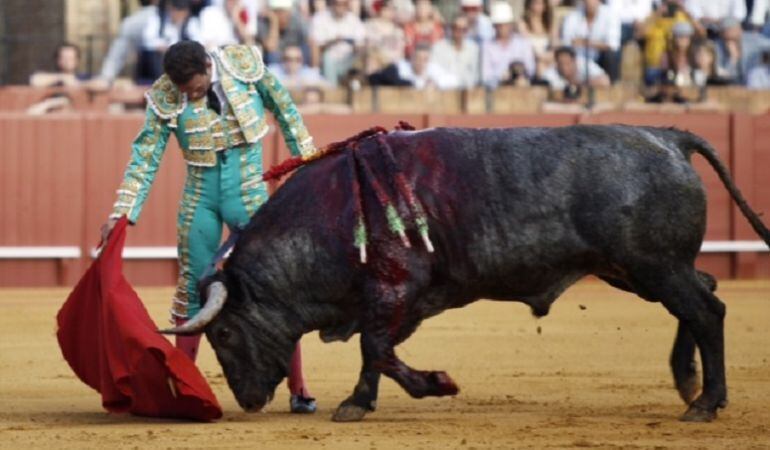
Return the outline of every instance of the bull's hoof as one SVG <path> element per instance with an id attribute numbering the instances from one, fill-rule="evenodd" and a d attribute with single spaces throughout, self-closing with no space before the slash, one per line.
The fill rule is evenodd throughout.
<path id="1" fill-rule="evenodd" d="M 442 396 L 455 395 L 459 392 L 459 388 L 452 378 L 444 371 L 437 371 L 433 372 L 430 372 L 429 377 L 431 384 L 434 388 L 433 392 L 430 393 L 435 396 Z"/>
<path id="2" fill-rule="evenodd" d="M 690 405 L 695 399 L 700 390 L 700 386 L 699 379 L 696 375 L 691 376 L 687 380 L 676 386 L 678 392 L 685 404 Z"/>
<path id="3" fill-rule="evenodd" d="M 350 403 L 342 403 L 337 409 L 332 417 L 332 421 L 337 422 L 354 422 L 361 421 L 368 411 L 366 408 Z"/>
<path id="4" fill-rule="evenodd" d="M 715 420 L 717 416 L 716 411 L 712 411 L 704 409 L 695 405 L 691 405 L 688 409 L 683 416 L 680 417 L 680 421 L 687 422 L 703 422 L 701 423 L 710 422 Z"/>

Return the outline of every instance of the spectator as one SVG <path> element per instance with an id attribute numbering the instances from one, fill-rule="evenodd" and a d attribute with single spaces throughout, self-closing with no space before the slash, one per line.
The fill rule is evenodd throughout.
<path id="1" fill-rule="evenodd" d="M 473 40 L 480 46 L 484 43 L 493 39 L 495 35 L 495 30 L 490 18 L 483 12 L 483 0 L 460 0 L 462 14 L 468 19 L 470 30 L 469 36 Z"/>
<path id="2" fill-rule="evenodd" d="M 767 35 L 770 34 L 770 22 L 768 22 L 768 14 L 770 11 L 770 0 L 753 0 L 753 3 L 751 11 L 747 18 L 747 29 L 758 32 L 762 32 Z"/>
<path id="3" fill-rule="evenodd" d="M 720 34 L 716 44 L 717 54 L 717 63 L 720 69 L 725 73 L 727 77 L 740 83 L 743 77 L 743 64 L 742 31 L 740 22 L 736 19 L 731 17 L 721 21 Z"/>
<path id="4" fill-rule="evenodd" d="M 395 11 L 390 0 L 378 0 L 373 7 L 374 17 L 365 23 L 366 34 L 365 45 L 366 64 L 365 71 L 367 75 L 378 71 L 387 66 L 403 59 L 405 55 L 405 40 L 404 31 L 394 23 Z"/>
<path id="5" fill-rule="evenodd" d="M 705 27 L 708 33 L 708 37 L 714 39 L 720 34 L 721 29 L 720 25 L 723 20 L 728 19 L 732 19 L 741 22 L 746 18 L 746 0 L 685 0 L 685 7 L 691 16 Z"/>
<path id="6" fill-rule="evenodd" d="M 321 89 L 317 87 L 308 87 L 302 90 L 302 101 L 297 107 L 298 111 L 303 115 L 310 114 L 348 114 L 352 113 L 352 109 L 349 105 L 342 103 L 330 103 L 325 100 L 325 92 Z"/>
<path id="7" fill-rule="evenodd" d="M 142 46 L 143 32 L 149 19 L 158 14 L 157 4 L 159 0 L 140 0 L 140 9 L 123 20 L 117 37 L 111 44 L 102 66 L 98 81 L 93 87 L 105 88 L 113 83 L 129 59 L 136 59 Z"/>
<path id="8" fill-rule="evenodd" d="M 271 65 L 268 67 L 284 86 L 288 89 L 302 89 L 306 87 L 316 86 L 322 86 L 326 84 L 317 69 L 305 65 L 301 48 L 297 46 L 288 46 L 283 50 L 282 63 Z"/>
<path id="9" fill-rule="evenodd" d="M 313 16 L 310 28 L 313 67 L 320 67 L 323 75 L 327 80 L 336 85 L 340 77 L 347 73 L 364 44 L 365 36 L 365 30 L 363 24 L 359 18 L 351 12 L 349 0 L 330 0 L 330 9 L 318 12 Z"/>
<path id="10" fill-rule="evenodd" d="M 496 87 L 507 74 L 510 66 L 515 61 L 519 61 L 524 64 L 528 76 L 533 76 L 535 68 L 535 59 L 532 44 L 524 37 L 513 32 L 514 17 L 511 6 L 505 1 L 496 1 L 491 7 L 491 17 L 496 33 L 495 39 L 484 44 L 482 59 L 482 75 L 483 83 L 489 87 Z"/>
<path id="11" fill-rule="evenodd" d="M 150 16 L 143 31 L 142 48 L 138 65 L 137 82 L 141 84 L 150 84 L 163 74 L 162 59 L 165 50 L 176 42 L 183 40 L 200 40 L 201 34 L 199 19 L 191 15 L 190 0 L 168 0 L 166 8 L 159 8 L 158 15 Z"/>
<path id="12" fill-rule="evenodd" d="M 287 47 L 294 46 L 301 48 L 305 64 L 311 64 L 312 60 L 310 49 L 308 45 L 308 29 L 307 24 L 301 13 L 295 9 L 293 0 L 268 0 L 268 7 L 258 19 L 258 41 L 262 44 L 264 59 L 269 64 L 278 63 Z"/>
<path id="13" fill-rule="evenodd" d="M 530 86 L 530 81 L 527 75 L 525 66 L 519 61 L 514 61 L 510 66 L 507 75 L 501 83 L 502 86 L 525 87 Z"/>
<path id="14" fill-rule="evenodd" d="M 619 78 L 619 64 L 617 53 L 620 47 L 620 41 L 621 27 L 619 18 L 614 16 L 610 7 L 601 4 L 601 0 L 583 0 L 578 8 L 565 18 L 562 29 L 562 42 L 573 47 L 577 53 L 586 56 L 600 65 L 610 77 L 613 82 Z"/>
<path id="15" fill-rule="evenodd" d="M 698 43 L 693 46 L 692 55 L 692 67 L 693 65 L 692 79 L 694 85 L 702 88 L 706 86 L 729 84 L 729 80 L 717 64 L 717 58 L 715 44 L 711 41 L 707 40 Z"/>
<path id="16" fill-rule="evenodd" d="M 402 26 L 414 19 L 415 10 L 415 6 L 412 0 L 389 0 L 388 2 L 392 11 L 394 22 L 398 25 Z M 366 17 L 376 17 L 380 8 L 380 4 L 383 0 L 365 0 L 363 5 Z"/>
<path id="17" fill-rule="evenodd" d="M 431 61 L 456 77 L 459 81 L 460 87 L 468 89 L 477 85 L 479 78 L 479 49 L 477 44 L 467 37 L 469 26 L 468 18 L 459 15 L 452 23 L 451 38 L 437 42 L 432 49 Z"/>
<path id="18" fill-rule="evenodd" d="M 532 44 L 536 57 L 540 57 L 545 54 L 558 38 L 558 30 L 555 24 L 553 13 L 553 9 L 549 0 L 526 0 L 524 6 L 524 11 L 523 18 L 518 23 L 518 30 L 523 36 L 527 37 Z"/>
<path id="19" fill-rule="evenodd" d="M 761 89 L 765 90 L 770 89 L 770 50 L 766 50 L 761 53 L 761 64 L 754 67 L 749 71 L 747 78 L 747 85 L 749 89 Z"/>
<path id="20" fill-rule="evenodd" d="M 398 74 L 401 79 L 410 82 L 412 86 L 419 90 L 436 88 L 441 90 L 448 89 L 455 89 L 459 87 L 460 83 L 457 77 L 441 68 L 442 67 L 430 61 L 431 49 L 425 44 L 421 44 L 416 47 L 409 62 L 403 60 L 398 63 Z"/>
<path id="21" fill-rule="evenodd" d="M 76 45 L 69 43 L 63 43 L 57 47 L 54 53 L 54 71 L 50 72 L 34 72 L 30 79 L 30 85 L 36 87 L 80 87 L 84 81 L 88 80 L 89 76 L 78 72 L 78 68 L 80 64 L 80 50 Z"/>
<path id="22" fill-rule="evenodd" d="M 423 45 L 430 47 L 436 42 L 443 38 L 444 35 L 443 22 L 438 13 L 433 7 L 430 0 L 416 0 L 415 5 L 415 19 L 404 26 L 404 33 L 406 41 L 406 45 L 405 52 L 407 57 L 411 57 L 411 55 L 417 45 Z"/>
<path id="23" fill-rule="evenodd" d="M 555 50 L 555 58 L 556 64 L 545 72 L 543 77 L 547 82 L 552 92 L 563 92 L 566 98 L 574 98 L 579 97 L 580 87 L 587 84 L 591 86 L 598 87 L 609 86 L 610 82 L 609 78 L 605 72 L 593 61 L 587 58 L 583 55 L 578 55 L 575 50 L 569 47 L 561 47 Z M 577 97 L 574 93 L 578 93 Z"/>
<path id="24" fill-rule="evenodd" d="M 677 0 L 664 0 L 653 12 L 652 16 L 645 22 L 643 34 L 645 39 L 644 52 L 645 73 L 644 78 L 645 84 L 649 86 L 658 83 L 663 73 L 662 64 L 673 27 L 678 23 L 685 22 L 690 24 L 698 36 L 705 36 L 705 30 L 682 8 Z"/>
<path id="25" fill-rule="evenodd" d="M 200 42 L 209 50 L 222 46 L 241 43 L 251 45 L 255 44 L 255 36 L 248 30 L 247 15 L 246 11 L 240 0 L 225 0 L 220 4 L 208 6 L 202 9 L 199 16 L 201 31 Z"/>
<path id="26" fill-rule="evenodd" d="M 653 0 L 608 0 L 607 4 L 610 8 L 614 16 L 620 18 L 621 28 L 620 47 L 622 48 L 625 44 L 633 39 L 642 35 L 642 28 L 645 21 L 651 14 L 653 10 Z"/>
<path id="27" fill-rule="evenodd" d="M 657 104 L 666 103 L 685 104 L 689 101 L 682 95 L 679 87 L 676 83 L 676 74 L 672 71 L 664 71 L 661 76 L 659 81 L 656 86 L 656 92 L 645 98 L 645 102 Z"/>
<path id="28" fill-rule="evenodd" d="M 669 71 L 674 74 L 674 81 L 677 86 L 686 87 L 693 84 L 692 75 L 693 70 L 690 64 L 690 60 L 692 41 L 694 30 L 692 26 L 686 22 L 678 22 L 672 29 L 672 35 L 670 40 L 669 47 L 662 65 L 663 69 Z"/>

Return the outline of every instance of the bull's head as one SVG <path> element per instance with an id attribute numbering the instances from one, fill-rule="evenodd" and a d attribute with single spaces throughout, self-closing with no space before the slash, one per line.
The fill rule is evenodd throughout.
<path id="1" fill-rule="evenodd" d="M 294 342 L 270 314 L 263 312 L 258 303 L 237 298 L 233 293 L 229 293 L 223 281 L 216 280 L 210 283 L 205 290 L 205 304 L 198 314 L 182 325 L 162 331 L 161 333 L 187 335 L 205 332 L 223 369 L 229 385 L 241 407 L 248 412 L 260 411 L 271 399 L 278 384 L 285 378 L 294 346 Z"/>

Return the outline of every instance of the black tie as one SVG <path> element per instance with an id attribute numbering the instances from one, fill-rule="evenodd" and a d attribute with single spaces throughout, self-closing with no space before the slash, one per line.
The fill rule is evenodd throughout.
<path id="1" fill-rule="evenodd" d="M 221 113 L 221 105 L 218 97 L 213 89 L 213 83 L 209 88 L 207 92 L 207 102 L 208 108 L 213 109 L 219 116 Z"/>

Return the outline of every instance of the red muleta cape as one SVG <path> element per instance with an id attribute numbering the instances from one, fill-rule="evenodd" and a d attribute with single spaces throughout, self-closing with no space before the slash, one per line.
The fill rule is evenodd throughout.
<path id="1" fill-rule="evenodd" d="M 127 412 L 142 416 L 191 419 L 201 421 L 211 421 L 222 417 L 221 407 L 206 381 L 191 360 L 160 334 L 137 295 L 122 274 L 122 250 L 125 242 L 127 221 L 125 217 L 118 221 L 100 255 L 93 263 L 68 298 L 57 315 L 57 337 L 63 355 L 78 377 L 101 394 L 103 407 L 111 412 Z"/>

